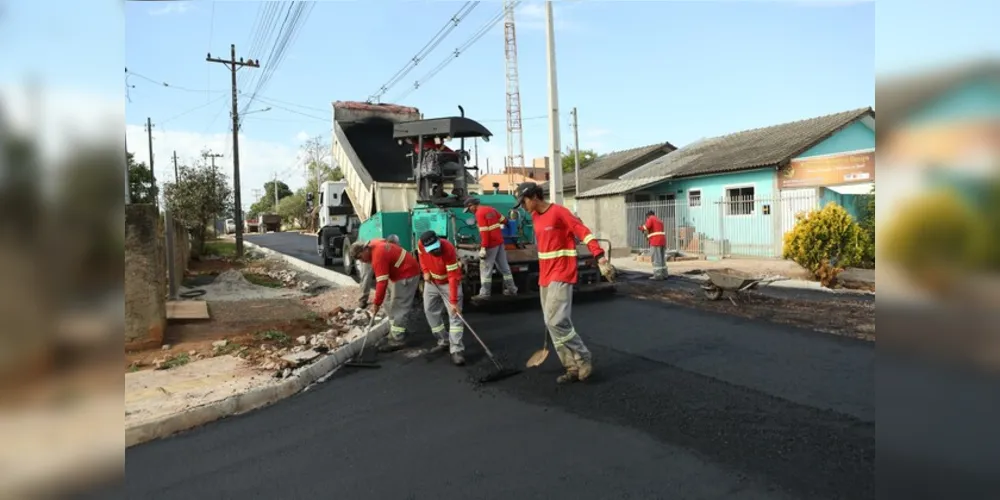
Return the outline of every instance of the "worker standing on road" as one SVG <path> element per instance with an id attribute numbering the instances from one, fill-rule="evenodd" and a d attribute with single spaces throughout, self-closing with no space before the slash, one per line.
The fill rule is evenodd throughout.
<path id="1" fill-rule="evenodd" d="M 465 202 L 465 212 L 474 213 L 481 240 L 481 247 L 479 252 L 481 289 L 479 293 L 479 297 L 490 297 L 492 290 L 492 274 L 495 266 L 501 274 L 503 279 L 504 295 L 511 296 L 516 295 L 518 290 L 513 280 L 513 276 L 508 263 L 504 244 L 503 229 L 507 221 L 505 217 L 493 207 L 482 206 L 477 198 L 469 197 Z"/>
<path id="2" fill-rule="evenodd" d="M 420 278 L 420 267 L 415 257 L 400 246 L 385 240 L 374 240 L 368 243 L 354 243 L 350 248 L 351 257 L 368 264 L 372 267 L 375 283 L 375 296 L 371 314 L 376 315 L 384 302 L 389 284 L 392 283 L 392 298 L 388 312 L 390 327 L 389 335 L 385 343 L 378 348 L 383 352 L 394 351 L 405 347 L 406 326 L 406 317 L 412 308 Z"/>
<path id="3" fill-rule="evenodd" d="M 572 323 L 571 316 L 573 288 L 577 281 L 577 270 L 578 262 L 576 246 L 577 238 L 586 245 L 597 261 L 602 274 L 610 280 L 614 280 L 614 269 L 590 230 L 565 207 L 545 200 L 543 189 L 534 182 L 526 182 L 518 185 L 515 191 L 517 202 L 515 208 L 522 206 L 531 213 L 537 242 L 539 265 L 539 284 L 544 320 L 559 358 L 567 372 L 556 379 L 559 384 L 585 380 L 592 374 L 592 355 Z"/>
<path id="4" fill-rule="evenodd" d="M 424 280 L 423 295 L 424 312 L 432 332 L 439 343 L 429 352 L 437 353 L 448 349 L 453 363 L 458 366 L 464 365 L 464 347 L 462 341 L 464 330 L 460 317 L 462 304 L 462 273 L 455 247 L 449 241 L 439 238 L 434 231 L 430 230 L 421 234 L 418 243 L 418 251 L 419 261 Z M 447 313 L 448 319 L 447 326 L 443 318 Z"/>
<path id="5" fill-rule="evenodd" d="M 667 278 L 666 256 L 665 252 L 666 248 L 666 241 L 665 230 L 663 221 L 658 218 L 653 210 L 647 212 L 647 218 L 644 223 L 638 228 L 645 233 L 651 248 L 653 275 L 650 280 L 663 280 Z"/>

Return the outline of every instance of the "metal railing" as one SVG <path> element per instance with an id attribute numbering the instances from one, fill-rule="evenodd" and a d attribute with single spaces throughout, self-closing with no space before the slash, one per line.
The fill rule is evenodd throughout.
<path id="1" fill-rule="evenodd" d="M 646 236 L 639 228 L 645 221 L 650 210 L 663 221 L 667 242 L 667 249 L 689 255 L 719 258 L 740 257 L 776 258 L 781 256 L 784 234 L 793 229 L 797 215 L 820 208 L 820 199 L 813 189 L 781 193 L 775 197 L 731 196 L 710 200 L 702 198 L 691 200 L 668 200 L 626 203 L 627 237 L 629 246 L 634 250 L 645 251 L 650 247 Z"/>

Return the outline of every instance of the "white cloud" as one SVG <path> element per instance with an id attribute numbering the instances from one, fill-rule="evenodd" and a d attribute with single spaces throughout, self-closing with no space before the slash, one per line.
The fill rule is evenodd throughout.
<path id="1" fill-rule="evenodd" d="M 171 1 L 167 2 L 162 2 L 160 7 L 152 8 L 148 13 L 153 16 L 158 16 L 174 14 L 183 14 L 193 9 L 192 3 L 188 1 Z"/>
<path id="2" fill-rule="evenodd" d="M 312 136 L 308 133 L 304 131 L 300 131 L 295 137 L 295 141 L 301 143 L 302 143 L 310 139 Z"/>
<path id="3" fill-rule="evenodd" d="M 298 158 L 298 149 L 293 143 L 285 144 L 279 142 L 256 140 L 241 133 L 239 138 L 240 152 L 241 201 L 245 209 L 255 201 L 252 196 L 255 190 L 260 189 L 277 174 L 278 179 L 288 184 L 293 190 L 305 185 L 304 168 Z M 232 180 L 233 169 L 232 156 L 232 134 L 227 132 L 207 134 L 176 130 L 158 130 L 154 121 L 153 140 L 154 170 L 158 181 L 172 182 L 174 178 L 172 154 L 176 151 L 179 164 L 193 164 L 198 161 L 203 150 L 208 150 L 225 156 L 216 160 L 216 165 Z M 134 153 L 136 160 L 148 164 L 149 160 L 148 140 L 144 125 L 129 125 L 125 128 L 130 152 Z"/>
<path id="4" fill-rule="evenodd" d="M 102 95 L 70 88 L 52 88 L 37 84 L 28 86 L 0 86 L 0 113 L 16 129 L 37 139 L 41 147 L 43 158 L 50 164 L 71 153 L 74 146 L 80 143 L 121 143 L 120 131 L 124 123 L 124 111 L 121 96 Z"/>
<path id="5" fill-rule="evenodd" d="M 525 1 L 516 9 L 515 16 L 516 25 L 518 29 L 539 30 L 544 31 L 546 28 L 546 23 L 545 6 L 544 2 L 531 2 Z M 566 9 L 561 9 L 560 1 L 553 4 L 554 29 L 558 31 L 577 31 L 582 29 L 582 25 L 575 21 L 566 17 Z"/>

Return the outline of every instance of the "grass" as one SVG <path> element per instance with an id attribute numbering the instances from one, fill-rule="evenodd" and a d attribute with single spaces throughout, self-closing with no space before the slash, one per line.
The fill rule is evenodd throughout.
<path id="1" fill-rule="evenodd" d="M 275 330 L 267 330 L 265 331 L 259 332 L 254 336 L 259 340 L 272 342 L 277 345 L 286 346 L 291 344 L 291 338 L 283 332 Z"/>
<path id="2" fill-rule="evenodd" d="M 161 369 L 170 369 L 175 368 L 186 365 L 191 361 L 191 359 L 188 353 L 182 353 L 171 357 L 168 359 L 161 365 Z"/>
<path id="3" fill-rule="evenodd" d="M 281 281 L 266 275 L 253 273 L 244 272 L 243 275 L 250 283 L 261 286 L 273 288 L 282 288 L 285 286 Z"/>
<path id="4" fill-rule="evenodd" d="M 247 348 L 247 347 L 241 345 L 241 344 L 229 342 L 225 346 L 213 348 L 213 354 L 216 356 L 235 354 L 237 356 L 242 355 Z"/>
<path id="5" fill-rule="evenodd" d="M 230 258 L 235 258 L 236 254 L 236 245 L 234 241 L 218 240 L 205 242 L 203 254 L 207 256 L 216 256 Z"/>

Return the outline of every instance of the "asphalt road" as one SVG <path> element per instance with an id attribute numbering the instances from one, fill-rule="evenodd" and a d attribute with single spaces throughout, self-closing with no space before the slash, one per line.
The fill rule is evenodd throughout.
<path id="1" fill-rule="evenodd" d="M 588 499 L 719 498 L 872 498 L 875 461 L 874 345 L 868 343 L 646 301 L 618 298 L 577 305 L 573 316 L 595 356 L 596 374 L 589 382 L 561 388 L 553 382 L 560 370 L 554 352 L 544 366 L 484 387 L 473 382 L 488 364 L 467 333 L 470 366 L 458 369 L 442 359 L 408 359 L 401 353 L 382 357 L 382 370 L 344 369 L 322 385 L 260 411 L 210 424 L 182 435 L 127 450 L 123 498 L 298 498 L 445 499 L 566 498 Z M 469 314 L 469 321 L 496 352 L 519 366 L 541 344 L 543 325 L 537 306 L 528 310 Z M 425 325 L 413 337 L 430 341 Z"/>
<path id="2" fill-rule="evenodd" d="M 317 238 L 313 235 L 303 234 L 295 232 L 276 232 L 278 233 L 245 234 L 245 239 L 250 242 L 311 263 L 322 266 L 322 261 L 317 254 Z M 336 264 L 331 269 L 341 272 L 342 268 Z"/>

